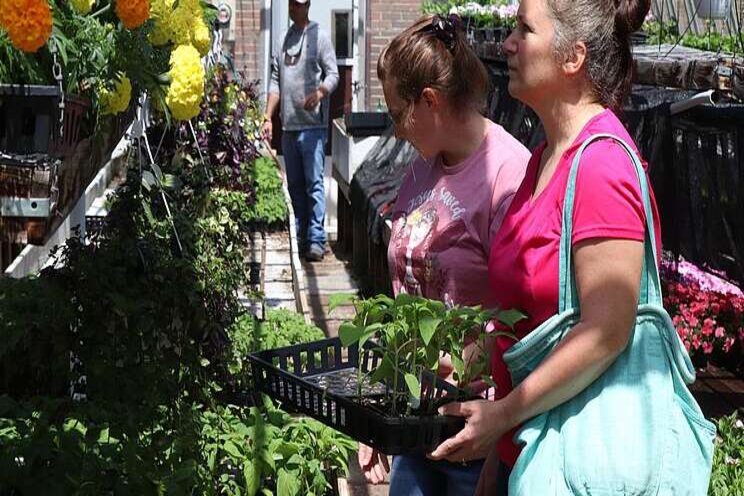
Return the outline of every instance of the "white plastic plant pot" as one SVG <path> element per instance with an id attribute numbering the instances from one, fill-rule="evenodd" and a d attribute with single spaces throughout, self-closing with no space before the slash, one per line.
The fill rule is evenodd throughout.
<path id="1" fill-rule="evenodd" d="M 731 6 L 731 0 L 697 0 L 696 4 L 697 14 L 700 18 L 709 19 L 725 19 L 729 14 Z"/>

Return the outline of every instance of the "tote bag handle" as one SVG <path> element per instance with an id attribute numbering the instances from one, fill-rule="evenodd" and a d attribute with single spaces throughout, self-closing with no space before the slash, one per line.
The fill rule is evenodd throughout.
<path id="1" fill-rule="evenodd" d="M 572 229 L 576 179 L 581 158 L 586 148 L 595 141 L 606 139 L 614 140 L 625 150 L 632 162 L 639 180 L 646 221 L 644 248 L 645 253 L 640 290 L 640 304 L 652 303 L 660 305 L 662 301 L 660 277 L 657 262 L 657 251 L 653 217 L 647 180 L 645 172 L 639 158 L 629 145 L 619 137 L 609 134 L 597 134 L 588 138 L 582 145 L 576 154 L 571 167 L 567 183 L 562 216 L 562 229 L 559 258 L 559 303 L 558 314 L 568 309 L 579 309 L 579 304 L 572 262 Z"/>

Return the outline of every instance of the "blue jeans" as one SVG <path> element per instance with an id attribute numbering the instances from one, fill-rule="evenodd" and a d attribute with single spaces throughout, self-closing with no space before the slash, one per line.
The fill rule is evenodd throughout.
<path id="1" fill-rule="evenodd" d="M 282 147 L 285 160 L 288 187 L 296 220 L 297 234 L 301 244 L 319 244 L 324 245 L 326 241 L 326 234 L 324 228 L 325 206 L 325 195 L 323 179 L 325 160 L 324 148 L 326 140 L 326 128 L 321 128 L 296 131 L 284 131 L 282 135 Z"/>
<path id="2" fill-rule="evenodd" d="M 394 456 L 390 479 L 389 496 L 472 496 L 475 492 L 484 461 L 480 460 L 469 462 L 465 464 L 430 460 L 424 456 Z"/>

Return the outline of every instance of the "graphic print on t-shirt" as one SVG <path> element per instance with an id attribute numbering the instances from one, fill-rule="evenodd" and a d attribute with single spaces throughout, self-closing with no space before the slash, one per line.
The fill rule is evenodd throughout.
<path id="1" fill-rule="evenodd" d="M 452 193 L 445 188 L 441 187 L 423 193 L 410 201 L 408 213 L 400 211 L 394 220 L 392 241 L 397 255 L 396 259 L 402 262 L 395 268 L 402 283 L 399 292 L 436 299 L 452 305 L 447 286 L 448 275 L 439 262 L 440 253 L 454 246 L 466 230 L 465 223 L 462 217 L 466 210 Z"/>

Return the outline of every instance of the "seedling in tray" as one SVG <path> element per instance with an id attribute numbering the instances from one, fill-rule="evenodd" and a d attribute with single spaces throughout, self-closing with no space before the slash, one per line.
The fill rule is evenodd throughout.
<path id="1" fill-rule="evenodd" d="M 495 318 L 510 327 L 523 316 L 518 311 L 492 312 L 474 308 L 447 308 L 440 302 L 401 294 L 396 298 L 381 296 L 365 300 L 349 296 L 335 296 L 331 302 L 331 309 L 344 302 L 353 302 L 357 315 L 339 328 L 339 337 L 249 354 L 256 389 L 279 401 L 284 409 L 308 415 L 362 442 L 390 455 L 427 452 L 463 428 L 463 418 L 436 415 L 436 408 L 445 402 L 470 399 L 475 396 L 466 387 L 476 378 L 493 385 L 488 374 L 490 338 L 502 332 L 485 332 L 486 324 Z M 448 355 L 452 363 L 452 385 L 440 377 L 442 357 Z M 463 358 L 466 344 L 477 351 Z"/>
<path id="2" fill-rule="evenodd" d="M 489 374 L 491 339 L 497 335 L 512 335 L 505 332 L 486 332 L 486 325 L 495 318 L 510 328 L 525 316 L 514 310 L 497 312 L 466 307 L 447 308 L 442 302 L 401 293 L 395 299 L 381 295 L 366 300 L 344 295 L 333 296 L 330 303 L 331 311 L 340 304 L 351 301 L 357 313 L 352 322 L 343 323 L 339 329 L 339 337 L 344 347 L 356 345 L 361 349 L 371 347 L 375 354 L 381 357 L 377 366 L 371 369 L 360 359 L 356 370 L 357 401 L 377 406 L 392 415 L 431 414 L 444 402 L 472 399 L 474 395 L 467 389 L 477 378 L 494 387 Z M 439 377 L 443 356 L 451 360 L 457 391 L 441 396 L 433 385 L 433 377 Z M 370 386 L 377 386 L 371 395 L 369 390 Z M 466 361 L 466 344 L 470 351 Z"/>

